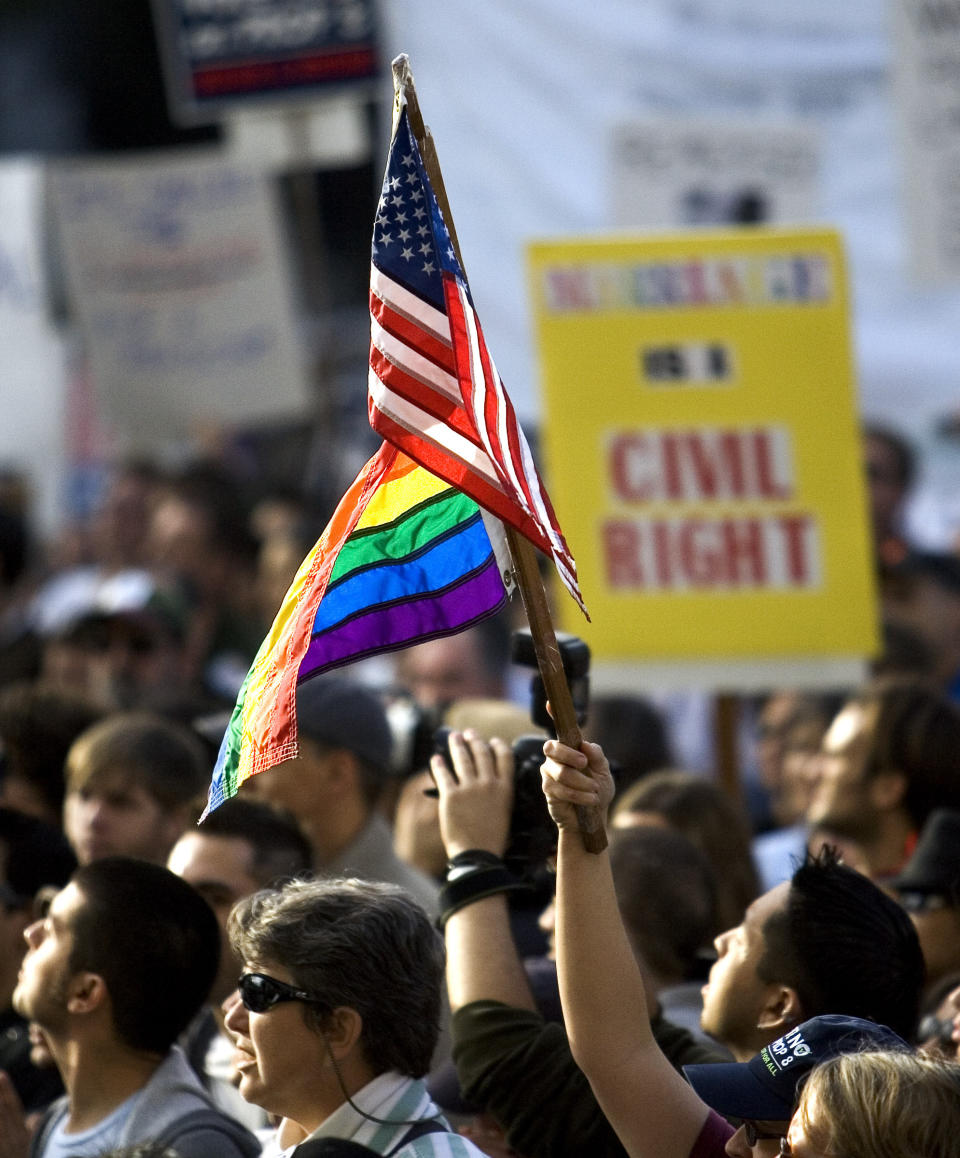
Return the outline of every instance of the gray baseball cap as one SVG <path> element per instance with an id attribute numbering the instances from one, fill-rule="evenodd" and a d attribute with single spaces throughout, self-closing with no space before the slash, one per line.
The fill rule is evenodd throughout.
<path id="1" fill-rule="evenodd" d="M 352 752 L 372 768 L 387 775 L 390 769 L 393 740 L 384 706 L 376 694 L 362 684 L 338 678 L 322 677 L 308 680 L 297 687 L 297 711 L 298 729 L 301 735 L 327 747 L 344 749 Z"/>

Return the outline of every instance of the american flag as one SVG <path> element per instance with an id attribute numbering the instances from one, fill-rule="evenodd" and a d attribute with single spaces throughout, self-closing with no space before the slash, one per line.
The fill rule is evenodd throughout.
<path id="1" fill-rule="evenodd" d="M 429 179 L 405 106 L 400 104 L 373 231 L 370 294 L 371 325 L 369 408 L 371 426 L 384 438 L 519 531 L 553 559 L 564 584 L 585 612 L 574 562 L 533 461 L 532 454 L 485 343 L 466 280 Z"/>

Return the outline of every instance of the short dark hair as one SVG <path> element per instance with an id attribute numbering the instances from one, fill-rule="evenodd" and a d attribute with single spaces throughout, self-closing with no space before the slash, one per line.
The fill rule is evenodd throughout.
<path id="1" fill-rule="evenodd" d="M 293 816 L 262 801 L 235 796 L 217 808 L 206 817 L 199 831 L 201 835 L 243 840 L 251 846 L 253 853 L 251 870 L 260 887 L 272 885 L 281 878 L 289 878 L 306 875 L 313 867 L 311 845 Z"/>
<path id="2" fill-rule="evenodd" d="M 68 842 L 61 831 L 33 816 L 0 806 L 0 877 L 4 878 L 8 894 L 5 900 L 0 899 L 8 907 L 25 908 L 31 905 L 40 889 L 50 886 L 61 888 L 67 883 L 76 867 L 76 858 Z"/>
<path id="3" fill-rule="evenodd" d="M 235 474 L 212 460 L 198 460 L 188 465 L 178 475 L 167 478 L 161 499 L 168 498 L 188 506 L 205 519 L 209 530 L 209 543 L 212 549 L 229 555 L 252 566 L 256 559 L 257 541 L 249 526 L 249 499 Z"/>
<path id="4" fill-rule="evenodd" d="M 85 900 L 74 921 L 70 970 L 98 973 L 104 980 L 111 999 L 116 1034 L 129 1048 L 165 1054 L 206 1001 L 219 965 L 220 933 L 215 916 L 206 901 L 190 885 L 165 868 L 133 858 L 107 857 L 79 868 L 71 879 Z"/>
<path id="5" fill-rule="evenodd" d="M 321 1033 L 327 1016 L 336 1007 L 353 1008 L 362 1018 L 361 1044 L 365 1061 L 378 1074 L 392 1070 L 417 1079 L 427 1073 L 439 1034 L 444 961 L 443 940 L 420 905 L 396 885 L 350 879 L 291 881 L 279 889 L 264 890 L 238 902 L 229 917 L 228 930 L 233 950 L 246 961 L 274 961 L 288 970 L 297 986 L 319 997 L 322 1007 L 303 1006 L 308 1025 Z"/>
<path id="6" fill-rule="evenodd" d="M 500 612 L 481 621 L 474 626 L 473 630 L 479 646 L 479 652 L 486 671 L 493 678 L 499 681 L 504 679 L 507 668 L 511 661 L 512 634 L 510 617 L 506 612 Z"/>
<path id="7" fill-rule="evenodd" d="M 76 738 L 101 718 L 102 711 L 84 698 L 60 689 L 31 681 L 12 683 L 0 693 L 0 734 L 8 761 L 8 774 L 19 777 L 33 787 L 53 815 L 59 817 L 62 813 L 65 786 L 64 767 L 68 751 Z"/>
<path id="8" fill-rule="evenodd" d="M 5 508 L 0 508 L 0 588 L 12 589 L 25 572 L 30 552 L 30 534 L 28 522 L 25 516 L 20 512 Z"/>
<path id="9" fill-rule="evenodd" d="M 76 791 L 103 775 L 116 772 L 141 786 L 166 810 L 170 811 L 194 801 L 207 785 L 209 774 L 201 741 L 189 729 L 148 711 L 117 712 L 89 728 L 76 739 L 68 754 L 66 767 L 68 791 Z"/>
<path id="10" fill-rule="evenodd" d="M 934 671 L 934 655 L 930 644 L 914 628 L 885 617 L 881 623 L 881 651 L 870 663 L 870 676 L 879 679 L 900 678 L 929 679 Z"/>
<path id="11" fill-rule="evenodd" d="M 883 443 L 892 456 L 897 477 L 896 481 L 904 492 L 909 491 L 916 480 L 917 468 L 917 456 L 911 443 L 903 434 L 889 426 L 876 422 L 865 423 L 862 431 L 864 440 L 871 439 Z"/>
<path id="12" fill-rule="evenodd" d="M 628 817 L 633 813 L 651 812 L 663 817 L 671 827 L 682 833 L 706 856 L 714 871 L 718 894 L 718 919 L 722 929 L 739 925 L 746 908 L 759 894 L 759 884 L 750 844 L 752 833 L 743 807 L 714 782 L 702 776 L 680 770 L 670 769 L 650 773 L 636 782 L 614 801 L 614 817 Z"/>
<path id="13" fill-rule="evenodd" d="M 867 711 L 876 710 L 876 721 L 872 732 L 865 770 L 867 777 L 889 770 L 901 771 L 907 782 L 903 804 L 916 828 L 920 828 L 935 807 L 960 808 L 960 709 L 938 690 L 921 681 L 889 678 L 877 680 L 849 701 Z"/>
<path id="14" fill-rule="evenodd" d="M 662 714 L 652 702 L 642 696 L 627 694 L 610 694 L 591 697 L 588 728 L 591 738 L 596 738 L 617 770 L 616 789 L 620 794 L 638 780 L 652 772 L 673 767 L 675 763 L 665 722 Z"/>
<path id="15" fill-rule="evenodd" d="M 682 834 L 672 829 L 645 825 L 626 829 L 614 829 L 611 838 L 610 859 L 619 910 L 631 940 L 645 962 L 664 979 L 682 981 L 692 976 L 697 954 L 718 932 L 716 916 L 716 890 L 714 876 L 707 858 Z"/>
<path id="16" fill-rule="evenodd" d="M 763 981 L 784 983 L 797 990 L 803 1019 L 835 1012 L 868 1019 L 888 1026 L 904 1038 L 911 1039 L 916 1026 L 925 969 L 917 934 L 905 911 L 867 877 L 840 862 L 836 852 L 828 847 L 815 857 L 809 855 L 792 876 L 786 905 L 768 919 L 764 927 L 765 950 L 757 971 Z"/>

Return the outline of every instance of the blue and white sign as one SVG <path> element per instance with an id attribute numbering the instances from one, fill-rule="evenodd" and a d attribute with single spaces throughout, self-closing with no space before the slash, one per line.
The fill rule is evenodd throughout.
<path id="1" fill-rule="evenodd" d="M 281 98 L 311 99 L 333 88 L 370 82 L 380 74 L 375 0 L 153 0 L 172 115 L 179 121 L 193 123 L 213 120 L 232 107 Z"/>

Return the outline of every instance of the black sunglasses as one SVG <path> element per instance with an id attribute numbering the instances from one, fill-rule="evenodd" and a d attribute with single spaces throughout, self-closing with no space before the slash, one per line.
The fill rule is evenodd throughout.
<path id="1" fill-rule="evenodd" d="M 279 1003 L 289 1001 L 300 1001 L 315 1005 L 322 1004 L 306 992 L 262 973 L 244 973 L 239 979 L 237 985 L 243 1005 L 249 1012 L 264 1013 Z"/>

